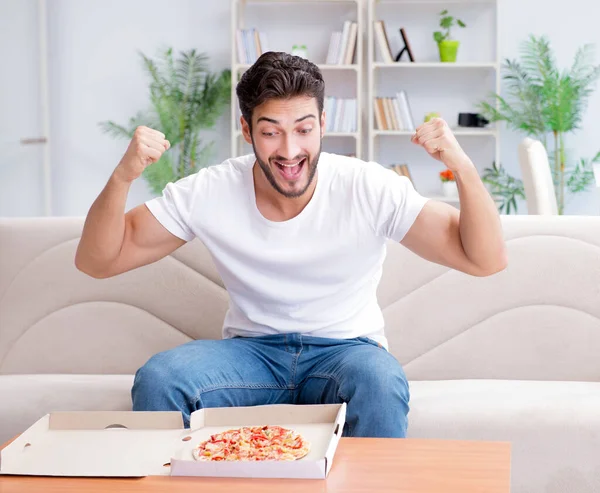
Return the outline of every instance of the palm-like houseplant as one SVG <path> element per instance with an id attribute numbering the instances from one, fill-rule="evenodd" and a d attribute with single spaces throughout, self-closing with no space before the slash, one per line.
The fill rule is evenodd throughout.
<path id="1" fill-rule="evenodd" d="M 565 146 L 565 135 L 580 128 L 582 118 L 595 82 L 600 74 L 600 66 L 594 64 L 594 46 L 589 44 L 583 46 L 578 49 L 571 67 L 565 71 L 559 69 L 547 38 L 543 36 L 538 37 L 531 35 L 521 46 L 522 61 L 506 60 L 503 64 L 503 78 L 506 82 L 507 99 L 493 93 L 494 102 L 484 101 L 480 103 L 479 110 L 489 121 L 505 121 L 508 127 L 526 134 L 541 141 L 547 150 L 551 164 L 555 191 L 560 215 L 564 213 L 566 191 L 575 194 L 588 188 L 594 181 L 592 164 L 600 161 L 600 152 L 591 159 L 572 160 L 568 158 Z M 493 168 L 487 172 L 493 175 Z"/>
<path id="2" fill-rule="evenodd" d="M 213 151 L 213 141 L 205 144 L 200 137 L 200 132 L 213 127 L 229 101 L 231 84 L 231 72 L 227 69 L 217 73 L 210 72 L 207 64 L 208 56 L 193 49 L 182 53 L 176 60 L 173 55 L 173 51 L 170 47 L 154 60 L 140 53 L 143 60 L 143 66 L 150 78 L 150 109 L 139 113 L 130 119 L 127 125 L 120 125 L 112 121 L 100 122 L 104 131 L 116 137 L 131 138 L 136 128 L 141 124 L 163 132 L 171 145 L 171 149 L 163 154 L 160 160 L 145 169 L 144 174 L 150 189 L 156 195 L 160 194 L 166 185 L 195 172 L 208 164 Z"/>

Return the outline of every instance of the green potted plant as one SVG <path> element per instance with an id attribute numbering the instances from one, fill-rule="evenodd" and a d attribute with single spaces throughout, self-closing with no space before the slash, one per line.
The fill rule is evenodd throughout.
<path id="1" fill-rule="evenodd" d="M 594 183 L 593 164 L 600 163 L 600 151 L 592 158 L 573 158 L 567 155 L 565 140 L 567 134 L 579 129 L 593 86 L 600 75 L 600 65 L 594 65 L 594 54 L 593 45 L 587 44 L 577 50 L 572 66 L 566 70 L 559 69 L 547 38 L 543 36 L 537 37 L 532 35 L 521 44 L 522 60 L 507 60 L 502 64 L 503 78 L 506 84 L 506 98 L 492 92 L 491 101 L 482 101 L 478 106 L 481 113 L 490 121 L 505 121 L 508 127 L 539 140 L 546 148 L 552 169 L 553 179 L 559 215 L 564 213 L 567 194 L 574 195 L 588 189 Z"/>
<path id="2" fill-rule="evenodd" d="M 170 150 L 164 153 L 160 160 L 145 169 L 143 174 L 153 194 L 159 195 L 167 184 L 194 173 L 208 164 L 213 150 L 213 142 L 203 143 L 199 133 L 203 130 L 213 128 L 217 120 L 229 102 L 231 86 L 231 71 L 227 69 L 217 73 L 210 72 L 207 65 L 208 57 L 194 49 L 181 53 L 176 60 L 170 47 L 154 60 L 140 53 L 143 60 L 143 66 L 150 78 L 150 109 L 139 113 L 130 119 L 127 125 L 120 125 L 112 121 L 101 122 L 100 125 L 104 131 L 116 137 L 131 138 L 136 128 L 141 124 L 163 132 L 171 144 Z"/>
<path id="3" fill-rule="evenodd" d="M 451 30 L 454 26 L 465 28 L 466 24 L 461 20 L 449 15 L 448 10 L 444 9 L 440 14 L 440 26 L 443 31 L 435 31 L 433 36 L 438 46 L 440 58 L 440 62 L 456 62 L 457 53 L 459 45 L 459 41 L 452 39 Z"/>
<path id="4" fill-rule="evenodd" d="M 482 177 L 482 181 L 488 185 L 489 192 L 497 203 L 499 212 L 505 214 L 518 213 L 518 204 L 517 199 L 525 199 L 524 186 L 522 180 L 516 178 L 507 173 L 505 168 L 499 165 L 494 161 L 491 168 L 485 168 Z"/>

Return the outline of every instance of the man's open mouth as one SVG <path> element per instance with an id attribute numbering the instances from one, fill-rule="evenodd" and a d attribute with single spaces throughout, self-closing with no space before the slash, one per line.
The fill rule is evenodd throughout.
<path id="1" fill-rule="evenodd" d="M 272 161 L 275 163 L 284 179 L 289 180 L 293 180 L 298 178 L 301 174 L 304 166 L 306 162 L 306 157 L 296 161 Z"/>

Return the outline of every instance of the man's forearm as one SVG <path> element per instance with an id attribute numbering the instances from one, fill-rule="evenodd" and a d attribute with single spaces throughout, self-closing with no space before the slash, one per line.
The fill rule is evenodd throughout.
<path id="1" fill-rule="evenodd" d="M 125 230 L 125 209 L 127 196 L 131 183 L 118 178 L 113 174 L 105 187 L 91 207 L 86 219 L 76 256 L 76 264 L 78 268 L 85 272 L 92 274 L 101 272 L 118 258 L 123 242 Z"/>
<path id="2" fill-rule="evenodd" d="M 485 274 L 495 273 L 505 268 L 507 261 L 501 221 L 495 203 L 482 182 L 474 165 L 470 161 L 455 172 L 459 191 L 460 207 L 460 218 L 459 227 L 461 240 L 465 253 L 470 261 Z"/>

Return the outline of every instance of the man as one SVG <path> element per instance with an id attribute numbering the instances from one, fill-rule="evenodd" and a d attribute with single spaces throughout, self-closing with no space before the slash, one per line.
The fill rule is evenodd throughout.
<path id="1" fill-rule="evenodd" d="M 424 258 L 476 276 L 488 276 L 505 268 L 507 262 L 501 226 L 495 205 L 483 185 L 474 166 L 443 121 L 437 119 L 420 126 L 411 140 L 454 172 L 459 186 L 461 210 L 419 196 L 408 179 L 376 164 L 320 151 L 327 116 L 323 113 L 324 85 L 319 68 L 304 59 L 272 51 L 260 57 L 241 79 L 237 87 L 244 139 L 253 146 L 254 155 L 233 158 L 166 186 L 163 195 L 124 213 L 126 198 L 131 183 L 170 147 L 162 133 L 145 127 L 138 128 L 126 152 L 88 214 L 76 257 L 76 267 L 94 277 L 105 278 L 154 262 L 198 236 L 210 251 L 231 298 L 223 329 L 223 341 L 194 341 L 154 356 L 136 373 L 132 394 L 134 410 L 181 410 L 187 426 L 191 412 L 202 407 L 245 406 L 279 403 L 310 404 L 347 402 L 347 436 L 405 437 L 410 394 L 406 378 L 398 361 L 387 351 L 383 319 L 376 297 L 388 238 L 399 242 Z"/>

